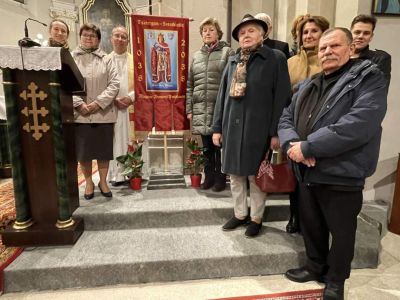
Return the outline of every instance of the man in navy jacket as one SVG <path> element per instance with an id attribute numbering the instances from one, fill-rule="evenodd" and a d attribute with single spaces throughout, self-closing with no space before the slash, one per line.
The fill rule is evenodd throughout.
<path id="1" fill-rule="evenodd" d="M 295 282 L 305 282 L 314 280 L 326 283 L 323 299 L 344 299 L 344 282 L 350 275 L 351 262 L 353 258 L 358 214 L 361 210 L 363 198 L 362 192 L 366 178 L 374 173 L 378 159 L 382 128 L 381 124 L 386 112 L 386 81 L 381 71 L 369 60 L 350 60 L 350 56 L 354 49 L 351 32 L 344 28 L 335 28 L 325 31 L 320 39 L 318 55 L 323 72 L 317 74 L 300 84 L 290 106 L 285 109 L 279 123 L 278 132 L 282 147 L 292 161 L 294 170 L 299 182 L 300 188 L 299 214 L 307 258 L 306 265 L 300 268 L 288 270 L 285 277 Z M 332 243 L 329 249 L 329 234 L 332 234 Z"/>

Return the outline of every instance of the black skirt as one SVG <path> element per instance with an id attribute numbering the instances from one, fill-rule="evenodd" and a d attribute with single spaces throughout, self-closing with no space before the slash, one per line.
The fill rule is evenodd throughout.
<path id="1" fill-rule="evenodd" d="M 75 123 L 75 136 L 76 150 L 77 160 L 81 162 L 96 160 L 108 161 L 113 159 L 113 139 L 114 123 L 96 123 L 92 124 L 80 123 Z"/>

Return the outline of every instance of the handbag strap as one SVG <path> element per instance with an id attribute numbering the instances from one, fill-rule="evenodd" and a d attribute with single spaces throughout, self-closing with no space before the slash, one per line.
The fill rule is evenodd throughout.
<path id="1" fill-rule="evenodd" d="M 270 155 L 270 150 L 268 150 L 264 159 L 261 163 L 257 172 L 256 177 L 259 178 L 263 176 L 266 174 L 272 179 L 274 179 L 273 170 L 270 160 L 269 153 Z"/>

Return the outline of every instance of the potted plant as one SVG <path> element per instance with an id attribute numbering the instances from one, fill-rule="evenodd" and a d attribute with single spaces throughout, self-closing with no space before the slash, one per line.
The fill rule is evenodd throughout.
<path id="1" fill-rule="evenodd" d="M 142 150 L 143 142 L 138 140 L 128 145 L 128 149 L 126 154 L 117 157 L 116 159 L 123 169 L 122 175 L 124 175 L 128 177 L 130 181 L 130 185 L 133 190 L 141 190 L 142 174 L 142 169 L 144 162 L 142 159 Z"/>
<path id="2" fill-rule="evenodd" d="M 185 169 L 189 169 L 190 171 L 191 185 L 194 187 L 200 187 L 201 179 L 201 173 L 207 160 L 204 153 L 205 149 L 204 147 L 200 147 L 196 139 L 192 138 L 188 138 L 186 141 L 186 144 L 190 151 L 189 155 L 185 162 Z"/>

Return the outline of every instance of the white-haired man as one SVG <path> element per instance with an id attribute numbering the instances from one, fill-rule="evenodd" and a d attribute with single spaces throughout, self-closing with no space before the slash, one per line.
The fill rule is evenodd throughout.
<path id="1" fill-rule="evenodd" d="M 282 51 L 285 55 L 287 59 L 290 58 L 289 47 L 288 43 L 277 40 L 272 39 L 269 37 L 272 31 L 273 25 L 270 16 L 264 13 L 259 13 L 254 16 L 254 17 L 265 22 L 268 26 L 268 30 L 265 34 L 263 44 L 271 48 L 272 49 L 276 49 Z"/>

